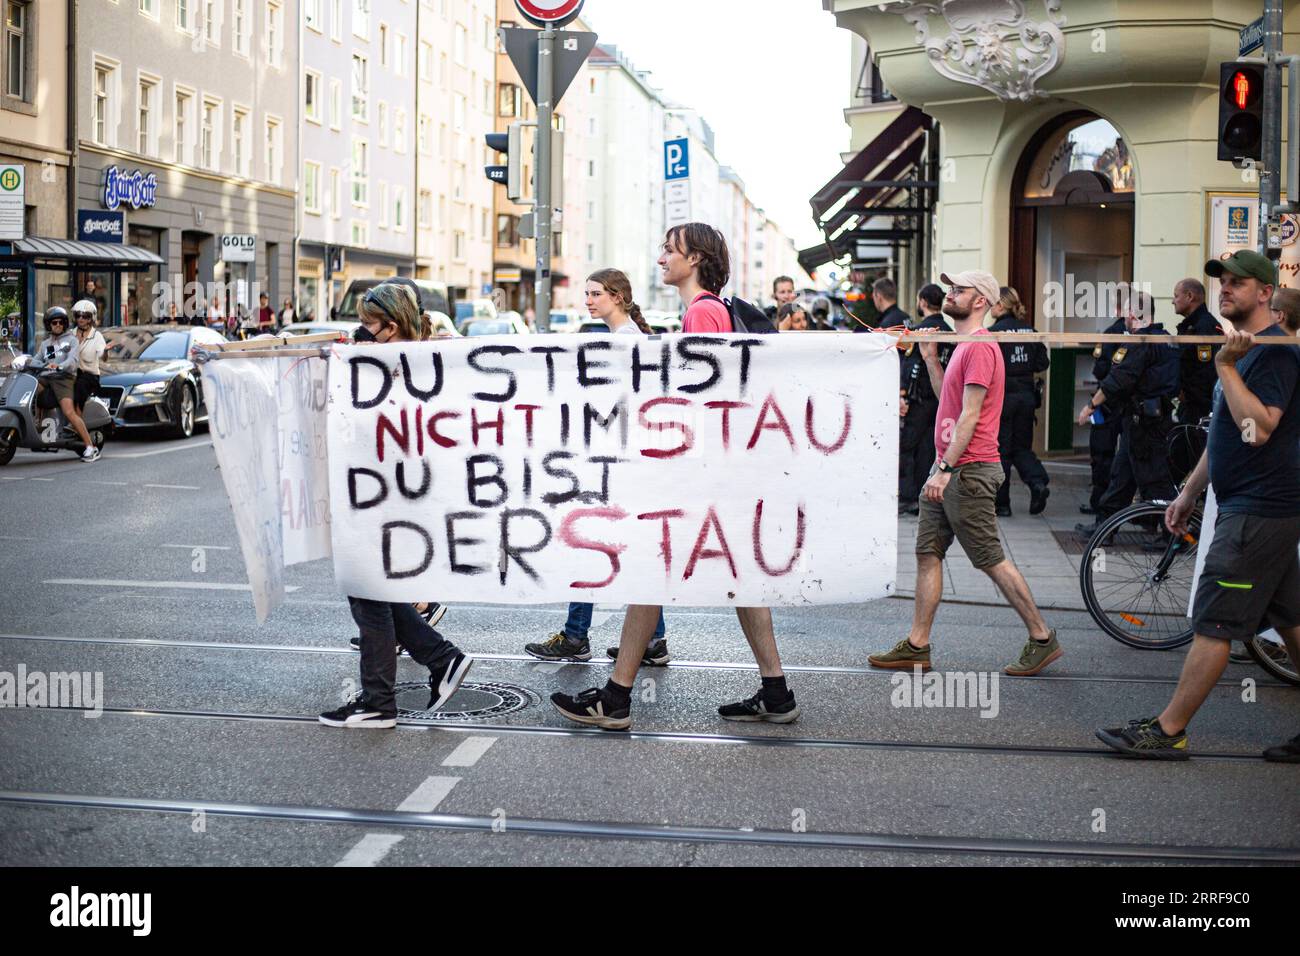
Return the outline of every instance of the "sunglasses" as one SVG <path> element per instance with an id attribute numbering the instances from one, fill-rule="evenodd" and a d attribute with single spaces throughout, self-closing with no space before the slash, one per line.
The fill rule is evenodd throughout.
<path id="1" fill-rule="evenodd" d="M 67 322 L 64 318 L 54 318 L 50 320 L 50 325 L 65 325 L 66 327 Z"/>
<path id="2" fill-rule="evenodd" d="M 76 312 L 73 314 L 75 319 L 93 319 L 95 314 L 90 312 Z"/>

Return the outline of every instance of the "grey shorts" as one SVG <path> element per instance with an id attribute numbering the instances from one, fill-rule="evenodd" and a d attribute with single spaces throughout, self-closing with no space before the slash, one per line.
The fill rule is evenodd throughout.
<path id="1" fill-rule="evenodd" d="M 1269 518 L 1237 513 L 1220 513 L 1217 518 L 1204 569 L 1198 583 L 1193 604 L 1192 619 L 1196 634 L 1228 640 L 1247 640 L 1269 627 L 1290 628 L 1300 624 L 1300 517 Z"/>
<path id="2" fill-rule="evenodd" d="M 920 511 L 915 549 L 915 554 L 933 554 L 943 559 L 955 537 L 976 569 L 985 569 L 1001 563 L 1005 557 L 1000 541 L 995 509 L 996 494 L 1005 477 L 1000 463 L 974 462 L 961 466 L 946 487 L 942 504 L 930 502 L 922 492 L 919 501 Z"/>
<path id="3" fill-rule="evenodd" d="M 71 400 L 74 396 L 74 377 L 66 375 L 54 375 L 40 378 L 40 382 L 47 388 L 51 390 L 60 403 L 64 398 Z"/>

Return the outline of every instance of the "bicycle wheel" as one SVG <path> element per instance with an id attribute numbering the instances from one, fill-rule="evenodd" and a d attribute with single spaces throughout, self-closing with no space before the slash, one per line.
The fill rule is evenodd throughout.
<path id="1" fill-rule="evenodd" d="M 1187 644 L 1193 636 L 1187 612 L 1192 587 L 1197 547 L 1201 531 L 1201 512 L 1193 512 L 1186 535 L 1173 535 L 1164 526 L 1165 503 L 1142 502 L 1114 514 L 1101 525 L 1085 547 L 1080 566 L 1080 586 L 1087 610 L 1099 626 L 1110 636 L 1128 646 L 1140 649 L 1169 649 Z"/>
<path id="2" fill-rule="evenodd" d="M 1266 672 L 1289 684 L 1300 686 L 1300 669 L 1295 661 L 1291 659 L 1285 646 L 1273 642 L 1261 637 L 1257 636 L 1245 643 L 1247 651 Z"/>

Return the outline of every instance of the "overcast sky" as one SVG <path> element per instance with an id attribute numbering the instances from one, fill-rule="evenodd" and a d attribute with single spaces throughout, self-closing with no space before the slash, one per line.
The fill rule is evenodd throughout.
<path id="1" fill-rule="evenodd" d="M 838 28 L 819 0 L 587 0 L 582 16 L 604 43 L 617 44 L 637 69 L 651 71 L 650 82 L 664 91 L 666 98 L 697 109 L 714 130 L 719 161 L 734 168 L 745 182 L 748 194 L 802 249 L 820 240 L 807 201 L 816 190 L 840 170 L 839 154 L 848 149 L 849 133 L 841 111 L 847 106 L 850 83 L 850 33 Z"/>

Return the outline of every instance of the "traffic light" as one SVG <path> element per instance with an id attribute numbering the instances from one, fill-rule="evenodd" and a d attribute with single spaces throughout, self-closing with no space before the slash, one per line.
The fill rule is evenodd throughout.
<path id="1" fill-rule="evenodd" d="M 486 135 L 485 139 L 489 148 L 506 156 L 506 165 L 489 165 L 485 167 L 485 172 L 489 180 L 506 186 L 508 199 L 516 202 L 523 197 L 523 181 L 522 166 L 523 160 L 522 123 L 512 123 L 506 133 L 491 133 Z"/>
<path id="2" fill-rule="evenodd" d="M 1257 61 L 1234 61 L 1221 64 L 1219 115 L 1218 160 L 1234 161 L 1241 159 L 1260 160 L 1262 156 L 1264 81 L 1263 69 Z"/>

